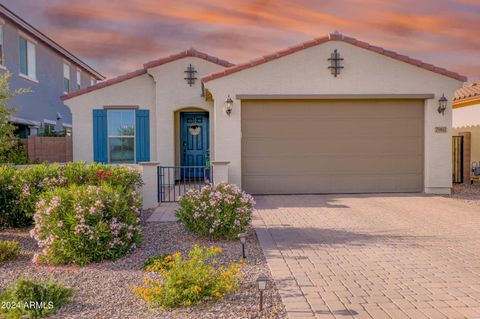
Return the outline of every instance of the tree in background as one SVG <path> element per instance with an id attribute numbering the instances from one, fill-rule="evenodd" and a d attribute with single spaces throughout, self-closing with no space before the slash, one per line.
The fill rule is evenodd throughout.
<path id="1" fill-rule="evenodd" d="M 23 88 L 14 90 L 10 89 L 8 81 L 11 75 L 9 72 L 6 72 L 0 76 L 0 163 L 26 164 L 28 160 L 25 148 L 20 143 L 19 139 L 14 134 L 15 126 L 9 121 L 15 112 L 14 108 L 10 106 L 10 103 L 13 98 L 19 95 L 31 91 Z"/>

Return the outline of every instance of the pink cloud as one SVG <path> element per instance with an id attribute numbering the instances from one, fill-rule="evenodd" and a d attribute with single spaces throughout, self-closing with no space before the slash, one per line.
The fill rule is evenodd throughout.
<path id="1" fill-rule="evenodd" d="M 432 63 L 447 66 L 457 71 L 463 71 L 468 75 L 478 77 L 477 59 L 472 58 L 480 49 L 478 34 L 480 27 L 480 6 L 477 0 L 397 0 L 346 0 L 342 1 L 322 0 L 313 1 L 303 0 L 187 0 L 183 1 L 149 0 L 110 1 L 106 0 L 36 0 L 37 14 L 27 10 L 31 2 L 27 0 L 4 0 L 5 4 L 34 24 L 39 26 L 53 38 L 109 75 L 117 74 L 131 66 L 140 66 L 144 61 L 179 51 L 192 46 L 233 61 L 240 62 L 337 30 L 374 44 L 405 53 Z"/>

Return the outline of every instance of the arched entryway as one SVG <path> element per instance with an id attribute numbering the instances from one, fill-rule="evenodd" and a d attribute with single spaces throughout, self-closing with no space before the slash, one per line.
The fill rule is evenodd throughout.
<path id="1" fill-rule="evenodd" d="M 210 112 L 204 109 L 195 107 L 186 107 L 174 111 L 174 132 L 175 160 L 173 166 L 159 166 L 159 201 L 165 202 L 177 201 L 180 196 L 190 189 L 197 189 L 210 182 L 212 178 L 212 172 L 210 166 L 211 142 Z"/>

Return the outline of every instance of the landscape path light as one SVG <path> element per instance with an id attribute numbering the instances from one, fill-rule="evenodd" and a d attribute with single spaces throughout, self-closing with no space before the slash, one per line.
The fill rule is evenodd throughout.
<path id="1" fill-rule="evenodd" d="M 238 236 L 238 237 L 240 240 L 242 247 L 242 258 L 244 259 L 246 258 L 245 249 L 246 240 L 247 234 L 245 233 L 240 233 Z"/>
<path id="2" fill-rule="evenodd" d="M 268 279 L 264 274 L 260 274 L 257 279 L 256 281 L 257 285 L 257 287 L 260 293 L 260 297 L 259 310 L 262 311 L 263 309 L 263 293 L 266 289 L 266 284 L 267 286 Z"/>

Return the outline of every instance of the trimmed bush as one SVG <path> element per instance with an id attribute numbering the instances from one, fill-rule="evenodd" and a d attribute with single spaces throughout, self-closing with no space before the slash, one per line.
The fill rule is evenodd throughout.
<path id="1" fill-rule="evenodd" d="M 19 254 L 21 249 L 20 245 L 18 241 L 0 241 L 0 262 L 4 262 L 4 261 L 16 258 L 18 254 Z"/>
<path id="2" fill-rule="evenodd" d="M 24 279 L 20 279 L 8 286 L 7 289 L 0 293 L 0 310 L 1 318 L 40 318 L 57 313 L 60 308 L 68 303 L 73 298 L 73 289 L 65 288 L 60 284 L 56 283 L 52 280 L 45 282 L 41 282 Z"/>
<path id="3" fill-rule="evenodd" d="M 250 222 L 253 209 L 255 202 L 252 196 L 240 190 L 238 186 L 231 184 L 226 184 L 222 183 L 215 186 L 211 184 L 203 187 L 199 190 L 189 190 L 185 195 L 180 198 L 179 205 L 176 215 L 180 222 L 190 231 L 204 237 L 225 238 L 229 238 L 236 239 L 239 233 L 243 233 Z"/>
<path id="4" fill-rule="evenodd" d="M 227 266 L 219 266 L 217 261 L 214 257 L 222 252 L 221 248 L 213 246 L 209 247 L 201 247 L 195 244 L 193 248 L 185 259 L 179 252 L 172 254 L 169 268 L 161 268 L 157 271 L 161 274 L 162 279 L 158 280 L 153 280 L 149 277 L 145 277 L 143 285 L 132 289 L 135 293 L 154 307 L 171 308 L 188 306 L 204 302 L 220 300 L 227 293 L 237 290 L 240 284 L 240 273 L 243 263 L 232 263 Z"/>
<path id="5" fill-rule="evenodd" d="M 106 184 L 114 186 L 120 186 L 128 190 L 134 190 L 141 186 L 142 182 L 140 174 L 132 168 L 121 166 L 110 166 L 98 163 L 90 164 L 86 164 L 82 162 L 68 163 L 63 166 L 56 164 L 52 165 L 44 164 L 18 168 L 8 165 L 0 165 L 0 227 L 27 227 L 33 224 L 33 216 L 35 212 L 35 206 L 39 198 L 43 193 L 58 187 L 67 187 L 71 185 L 101 185 Z"/>
<path id="6" fill-rule="evenodd" d="M 39 246 L 43 249 L 41 253 L 34 256 L 34 262 L 60 264 L 73 264 L 84 265 L 90 262 L 117 259 L 136 247 L 141 240 L 139 212 L 141 205 L 138 192 L 133 190 L 103 184 L 99 186 L 87 185 L 79 186 L 73 185 L 67 188 L 57 188 L 43 194 L 36 206 L 37 211 L 34 217 L 36 226 L 30 232 L 31 236 L 37 240 Z"/>

